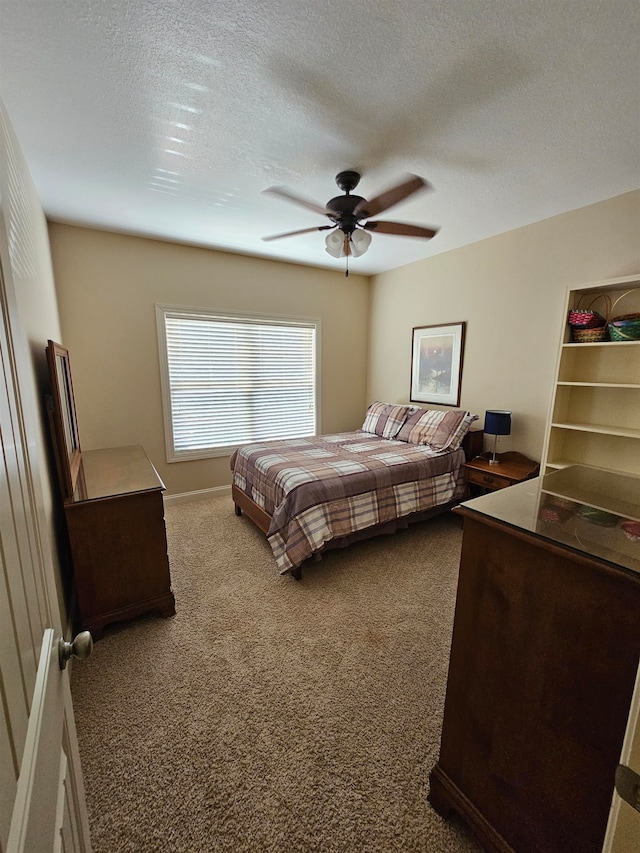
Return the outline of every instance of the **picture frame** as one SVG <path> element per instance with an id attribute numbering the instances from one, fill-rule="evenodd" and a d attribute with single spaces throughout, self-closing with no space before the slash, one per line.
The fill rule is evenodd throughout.
<path id="1" fill-rule="evenodd" d="M 414 327 L 412 331 L 412 353 L 410 401 L 420 403 L 433 403 L 445 406 L 460 406 L 460 398 L 466 321 L 452 324 Z"/>

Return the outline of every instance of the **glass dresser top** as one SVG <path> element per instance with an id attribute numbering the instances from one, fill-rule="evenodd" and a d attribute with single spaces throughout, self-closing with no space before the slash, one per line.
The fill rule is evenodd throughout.
<path id="1" fill-rule="evenodd" d="M 141 445 L 133 445 L 82 452 L 81 463 L 74 494 L 66 503 L 72 504 L 147 491 L 164 490 L 164 485 Z"/>
<path id="2" fill-rule="evenodd" d="M 584 553 L 595 556 L 640 573 L 640 477 L 576 465 L 464 502 L 463 507 Z"/>

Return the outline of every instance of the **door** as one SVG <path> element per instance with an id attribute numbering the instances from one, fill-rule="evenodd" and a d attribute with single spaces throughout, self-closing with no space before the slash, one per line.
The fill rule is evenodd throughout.
<path id="1" fill-rule="evenodd" d="M 54 629 L 48 628 L 44 632 L 20 773 L 6 853 L 50 853 L 54 851 L 83 851 L 88 849 L 88 836 L 83 839 L 83 803 L 73 796 L 78 789 L 78 781 L 73 776 L 78 757 L 72 754 L 72 741 L 66 727 L 66 722 L 72 709 L 68 681 L 63 668 L 66 664 L 66 654 L 75 653 L 73 646 L 80 642 L 79 656 L 86 656 L 91 650 L 91 638 L 87 631 L 72 644 L 62 641 Z"/>
<path id="2" fill-rule="evenodd" d="M 626 734 L 622 749 L 620 762 L 604 844 L 602 853 L 637 853 L 640 849 L 640 666 L 639 666 Z M 629 804 L 628 799 L 635 805 Z M 621 797 L 620 792 L 625 798 Z"/>
<path id="3" fill-rule="evenodd" d="M 58 671 L 58 690 L 53 696 L 63 723 L 53 726 L 53 733 L 28 718 L 32 709 L 45 628 L 53 630 L 46 642 L 55 645 L 62 632 L 53 564 L 52 535 L 44 507 L 43 472 L 46 466 L 38 416 L 38 394 L 31 363 L 30 346 L 18 307 L 14 281 L 31 284 L 38 276 L 38 253 L 35 217 L 43 215 L 33 200 L 33 189 L 18 146 L 0 100 L 0 588 L 0 853 L 8 850 L 10 826 L 18 789 L 27 782 L 24 775 L 19 783 L 28 733 L 35 725 L 37 734 L 45 737 L 42 745 L 57 755 L 65 754 L 64 800 L 57 797 L 61 786 L 61 761 L 55 768 L 55 811 L 62 810 L 72 831 L 68 837 L 78 842 L 59 849 L 85 851 L 90 849 L 87 817 L 67 671 Z M 38 764 L 28 783 L 30 788 L 44 780 Z M 57 742 L 46 745 L 51 736 Z"/>

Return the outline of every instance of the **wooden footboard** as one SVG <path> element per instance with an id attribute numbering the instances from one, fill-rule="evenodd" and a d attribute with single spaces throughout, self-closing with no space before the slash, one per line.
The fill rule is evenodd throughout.
<path id="1" fill-rule="evenodd" d="M 268 535 L 271 517 L 250 498 L 232 483 L 232 495 L 234 502 L 236 516 L 241 516 L 243 512 L 248 516 L 265 535 Z M 301 565 L 291 569 L 290 573 L 295 580 L 301 580 L 302 574 Z M 318 554 L 315 558 L 319 558 Z"/>
<path id="2" fill-rule="evenodd" d="M 237 487 L 232 484 L 232 495 L 235 506 L 235 513 L 239 516 L 244 512 L 258 527 L 266 535 L 268 533 L 271 520 L 271 516 L 262 509 Z"/>

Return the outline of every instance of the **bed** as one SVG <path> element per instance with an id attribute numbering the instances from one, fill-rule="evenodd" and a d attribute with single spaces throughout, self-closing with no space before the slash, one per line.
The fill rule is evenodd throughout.
<path id="1" fill-rule="evenodd" d="M 448 411 L 428 410 L 376 402 L 369 407 L 362 428 L 351 432 L 243 445 L 231 456 L 232 492 L 236 515 L 246 514 L 266 535 L 281 574 L 289 573 L 299 581 L 303 562 L 331 548 L 346 546 L 355 541 L 407 527 L 411 523 L 451 509 L 465 494 L 464 460 L 482 451 L 482 431 L 469 429 L 476 416 L 461 410 Z"/>

